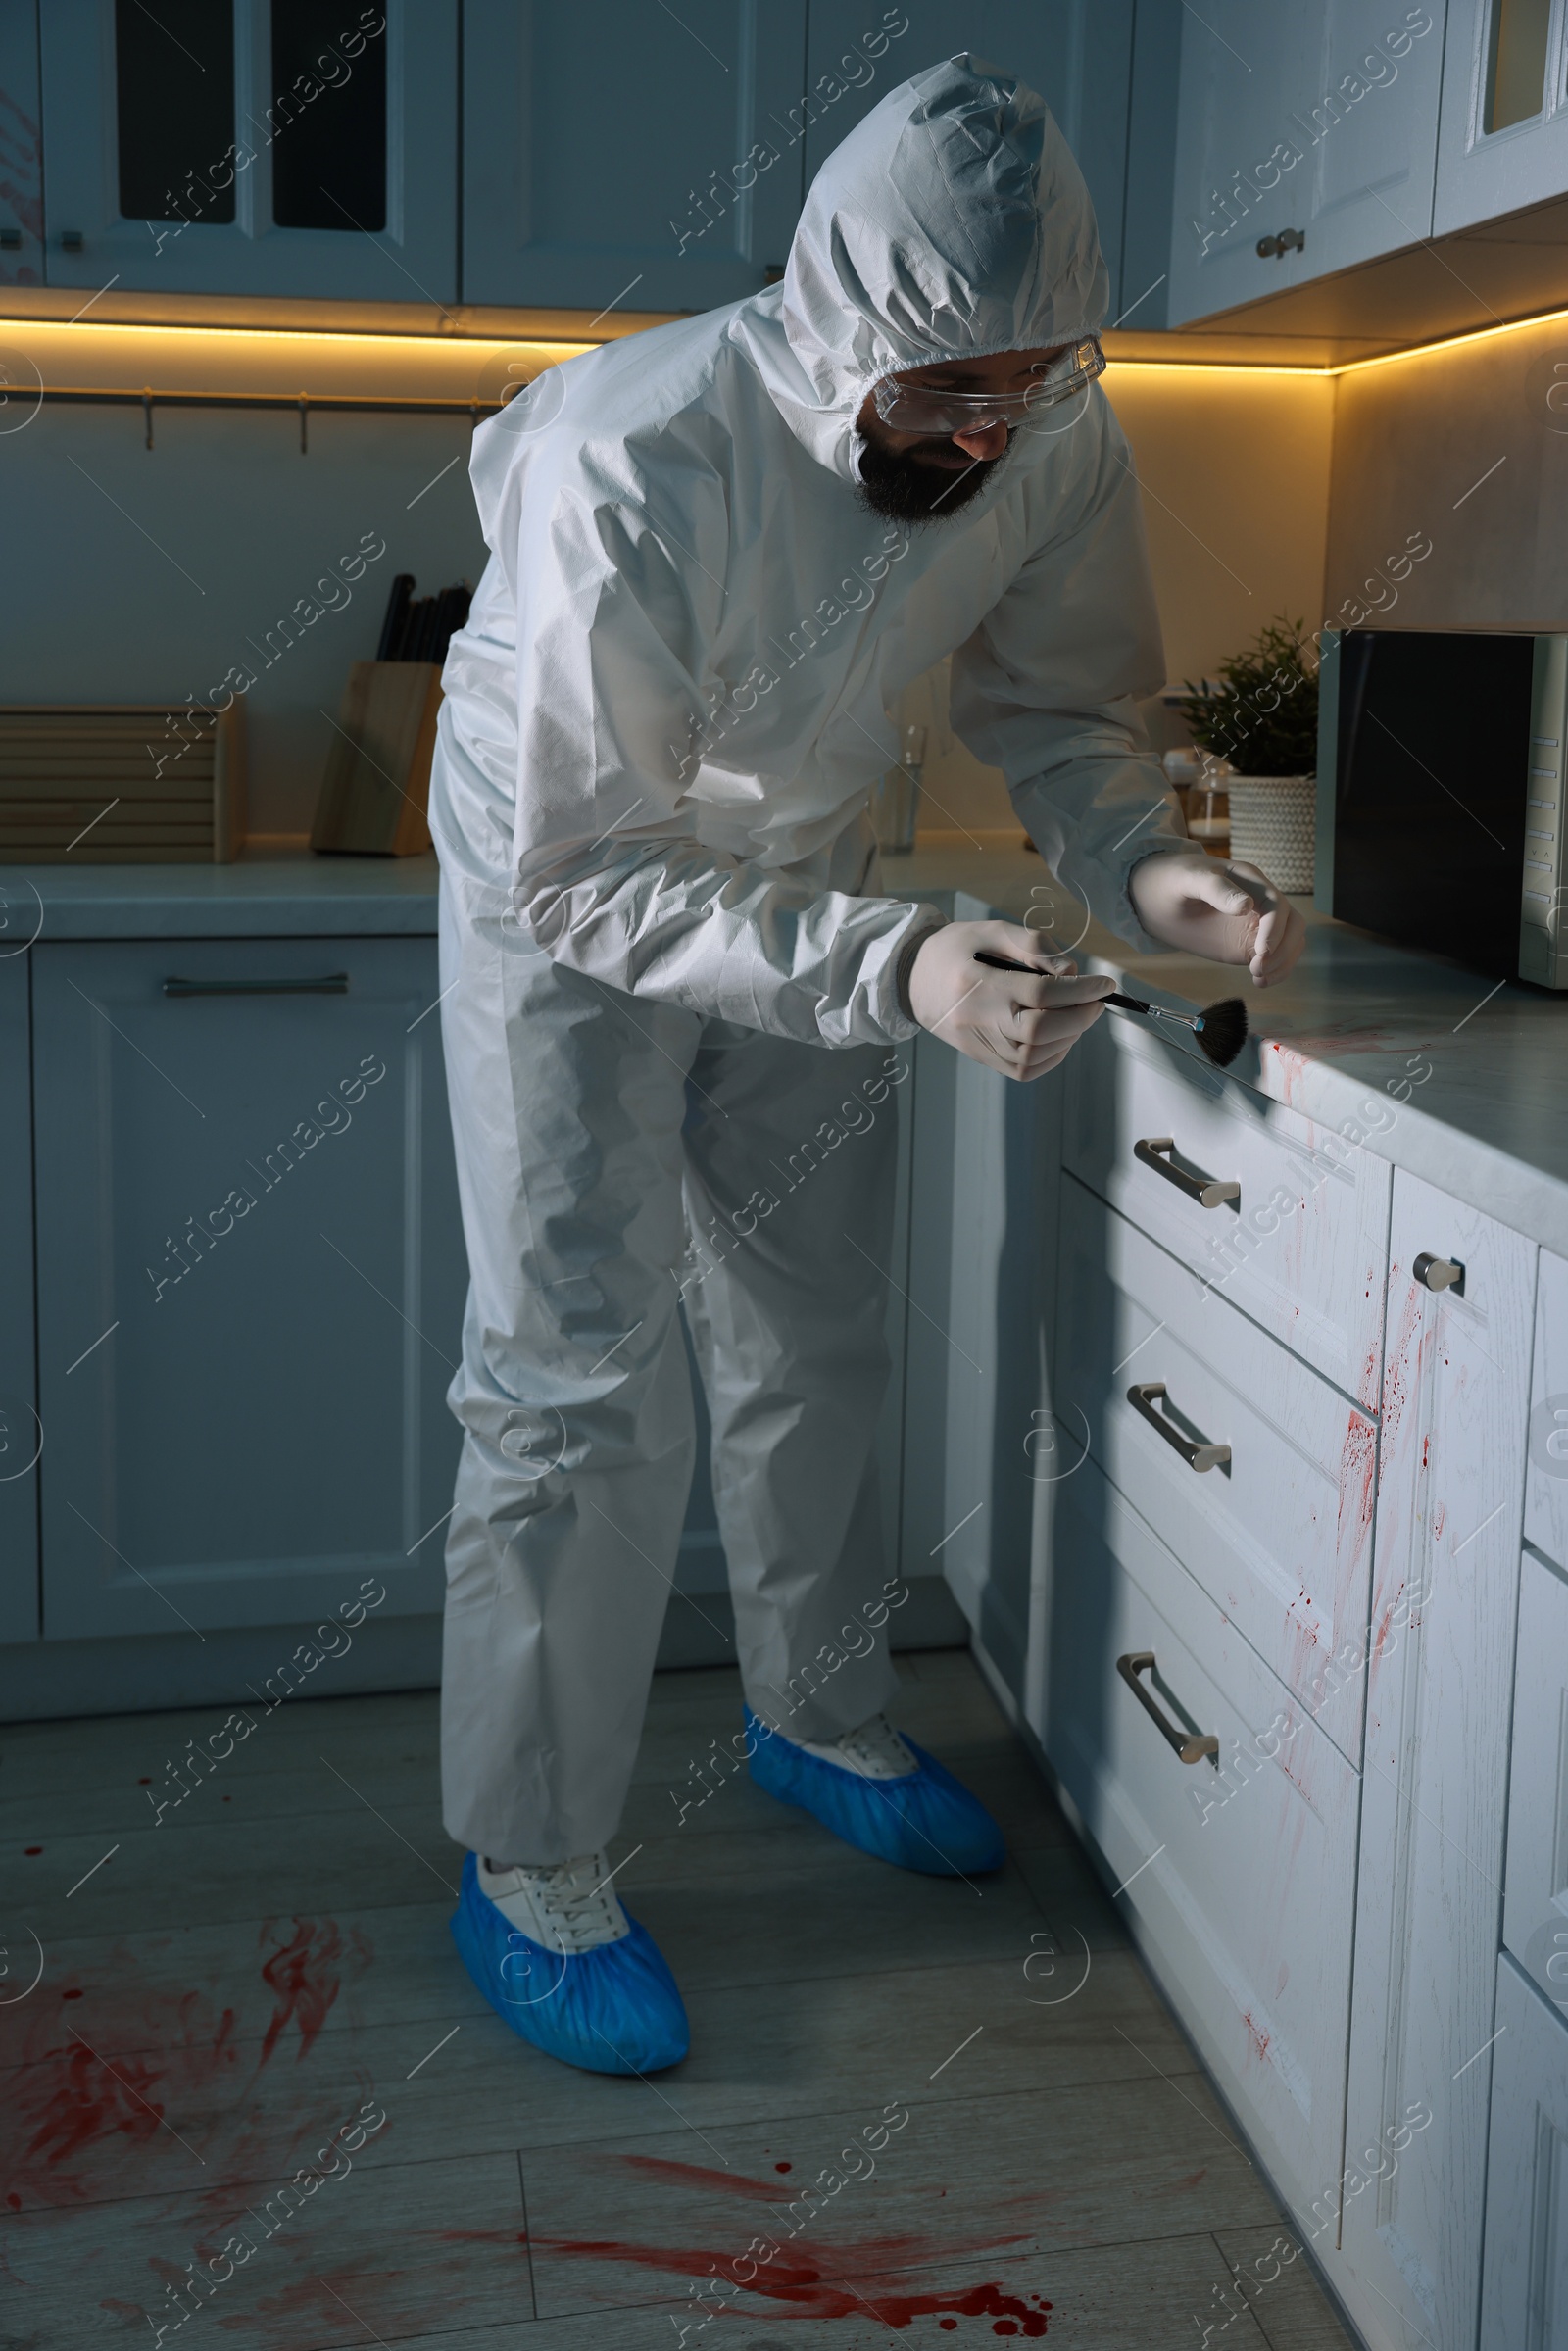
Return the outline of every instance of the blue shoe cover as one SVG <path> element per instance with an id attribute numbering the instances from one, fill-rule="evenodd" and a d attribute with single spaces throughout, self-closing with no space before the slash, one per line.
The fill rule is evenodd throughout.
<path id="1" fill-rule="evenodd" d="M 505 2024 L 545 2052 L 581 2070 L 616 2075 L 648 2074 L 679 2063 L 689 2053 L 689 2025 L 677 1985 L 648 1931 L 632 1920 L 628 1935 L 573 1957 L 546 1950 L 514 1927 L 478 1886 L 475 1858 L 470 1852 L 465 1859 L 459 1906 L 451 1921 L 451 1932 L 469 1977 Z"/>
<path id="2" fill-rule="evenodd" d="M 921 1768 L 892 1781 L 872 1781 L 811 1755 L 779 1732 L 770 1734 L 748 1707 L 743 1710 L 754 1780 L 770 1794 L 806 1809 L 841 1838 L 873 1856 L 923 1874 L 965 1877 L 1000 1870 L 1006 1855 L 1002 1834 L 982 1804 L 927 1751 L 906 1739 Z"/>

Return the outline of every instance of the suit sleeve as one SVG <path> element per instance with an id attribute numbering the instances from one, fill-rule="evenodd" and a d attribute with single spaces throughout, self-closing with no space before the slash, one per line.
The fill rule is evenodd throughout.
<path id="1" fill-rule="evenodd" d="M 1037 518 L 1044 535 L 1000 601 L 953 660 L 952 713 L 955 730 L 977 758 L 1003 769 L 1016 812 L 1051 869 L 1106 926 L 1147 952 L 1160 946 L 1143 930 L 1128 895 L 1128 876 L 1146 855 L 1189 847 L 1178 806 L 1149 746 L 1135 704 L 1164 684 L 1163 652 L 1131 455 L 1106 402 L 1097 389 L 1081 427 L 1091 428 L 1083 468 L 1055 514 L 1042 492 Z"/>
<path id="2" fill-rule="evenodd" d="M 549 514 L 513 540 L 517 556 L 519 767 L 514 840 L 516 906 L 555 961 L 626 992 L 830 1048 L 906 1039 L 916 1027 L 900 1005 L 896 981 L 904 949 L 942 920 L 935 908 L 831 890 L 716 852 L 699 841 L 688 787 L 700 761 L 721 744 L 724 722 L 781 684 L 760 662 L 717 703 L 702 655 L 713 636 L 723 584 L 672 545 L 645 513 L 569 488 L 556 491 Z M 685 545 L 723 544 L 723 531 L 705 528 L 702 480 L 694 486 Z"/>

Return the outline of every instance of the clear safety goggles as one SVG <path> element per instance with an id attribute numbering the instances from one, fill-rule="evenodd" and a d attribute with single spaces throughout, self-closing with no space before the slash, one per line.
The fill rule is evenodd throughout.
<path id="1" fill-rule="evenodd" d="M 882 379 L 872 390 L 876 411 L 883 423 L 900 432 L 948 433 L 982 429 L 999 421 L 1013 427 L 1027 422 L 1032 416 L 1066 399 L 1102 374 L 1107 364 L 1098 336 L 1087 335 L 1070 344 L 1021 391 L 1006 393 L 960 393 L 901 381 L 896 375 Z"/>

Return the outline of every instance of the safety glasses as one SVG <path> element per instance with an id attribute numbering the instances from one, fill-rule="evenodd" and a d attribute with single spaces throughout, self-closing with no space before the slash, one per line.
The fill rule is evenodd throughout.
<path id="1" fill-rule="evenodd" d="M 872 391 L 876 410 L 883 423 L 900 432 L 948 433 L 980 429 L 1001 421 L 1011 427 L 1026 423 L 1032 416 L 1071 396 L 1102 373 L 1107 363 L 1098 337 L 1090 334 L 1069 345 L 1034 376 L 1026 389 L 1008 393 L 959 393 L 905 382 L 895 375 L 883 379 Z"/>

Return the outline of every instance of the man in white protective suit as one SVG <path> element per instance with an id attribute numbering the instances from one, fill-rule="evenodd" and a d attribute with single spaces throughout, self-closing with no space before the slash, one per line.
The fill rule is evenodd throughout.
<path id="1" fill-rule="evenodd" d="M 880 896 L 867 791 L 897 755 L 888 714 L 902 689 L 950 653 L 955 731 L 1006 777 L 1016 811 L 1054 870 L 1121 935 L 1282 976 L 1300 953 L 1301 918 L 1255 873 L 1248 890 L 1188 843 L 1133 710 L 1165 676 L 1133 471 L 1097 375 L 1107 284 L 1084 181 L 1041 99 L 1009 76 L 959 56 L 896 88 L 830 157 L 809 190 L 782 284 L 735 305 L 607 345 L 547 373 L 476 433 L 471 474 L 491 560 L 447 665 L 430 812 L 441 862 L 441 1009 L 471 1286 L 452 1404 L 466 1432 L 450 1536 L 442 1726 L 446 1825 L 467 1851 L 454 1935 L 475 1984 L 517 2033 L 578 2067 L 648 2074 L 687 2053 L 682 1999 L 651 1936 L 623 1912 L 605 1858 L 629 1785 L 694 1463 L 694 1413 L 677 1307 L 683 1305 L 712 1420 L 712 1472 L 746 1706 L 736 1739 L 760 1784 L 887 1861 L 942 1874 L 999 1867 L 1003 1840 L 982 1806 L 882 1714 L 897 1689 L 872 1450 L 884 1387 L 896 1122 L 884 1115 L 825 1149 L 846 1099 L 885 1100 L 900 1047 L 922 1028 L 1016 1080 L 1057 1067 L 1112 984 L 1046 957 L 1034 933 Z M 977 963 L 977 949 L 1033 966 L 1028 975 Z"/>

